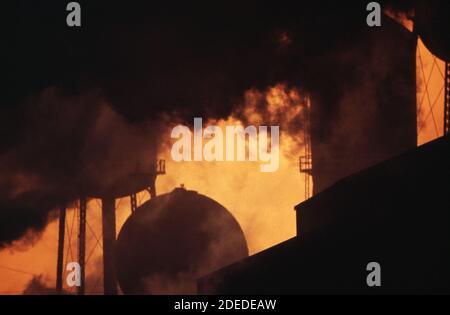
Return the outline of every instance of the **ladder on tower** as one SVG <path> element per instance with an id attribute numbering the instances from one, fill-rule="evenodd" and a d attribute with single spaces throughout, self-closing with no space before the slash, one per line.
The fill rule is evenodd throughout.
<path id="1" fill-rule="evenodd" d="M 299 167 L 300 173 L 304 174 L 304 200 L 308 200 L 312 195 L 312 158 L 311 149 L 310 126 L 310 101 L 308 96 L 305 100 L 305 109 L 303 135 L 304 155 L 300 156 L 299 161 Z"/>

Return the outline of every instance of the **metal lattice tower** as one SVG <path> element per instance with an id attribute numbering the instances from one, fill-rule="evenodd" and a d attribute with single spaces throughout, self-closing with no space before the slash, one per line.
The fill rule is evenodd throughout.
<path id="1" fill-rule="evenodd" d="M 90 232 L 98 243 L 93 247 L 97 247 L 102 250 L 103 258 L 103 279 L 104 293 L 108 295 L 113 295 L 117 294 L 117 283 L 114 270 L 114 264 L 116 233 L 115 214 L 116 208 L 114 196 L 102 197 L 100 208 L 102 208 L 102 237 L 98 238 L 87 221 L 87 198 L 83 197 L 79 199 L 78 207 L 73 212 L 73 219 L 67 218 L 67 206 L 61 206 L 59 210 L 59 233 L 57 263 L 56 288 L 57 293 L 62 294 L 64 287 L 65 262 L 75 262 L 77 258 L 72 255 L 72 232 L 74 227 L 78 227 L 78 262 L 80 266 L 80 276 L 81 284 L 77 289 L 78 295 L 84 295 L 86 292 L 86 286 L 85 275 L 86 265 L 92 256 L 93 250 L 89 249 L 88 255 L 86 257 L 86 228 L 88 227 Z M 166 172 L 164 159 L 157 161 L 154 177 L 150 179 L 150 185 L 147 189 L 151 198 L 156 197 L 156 193 L 155 180 L 158 175 L 164 175 Z M 131 211 L 135 211 L 139 206 L 137 194 L 133 193 L 130 197 L 131 201 Z M 65 250 L 66 232 L 67 234 L 67 251 L 65 254 Z M 95 284 L 93 289 L 95 289 L 101 277 Z M 103 247 L 101 244 L 100 239 L 103 239 Z M 77 221 L 78 224 L 73 225 Z"/>
<path id="2" fill-rule="evenodd" d="M 433 124 L 435 132 L 435 139 L 443 135 L 441 134 L 447 134 L 449 130 L 449 97 L 448 93 L 449 81 L 448 77 L 449 67 L 448 62 L 443 63 L 445 69 L 441 69 L 441 61 L 429 51 L 433 60 L 431 63 L 430 69 L 426 73 L 426 64 L 424 59 L 426 51 L 418 45 L 417 49 L 418 65 L 418 72 L 423 83 L 423 94 L 418 103 L 419 111 L 425 111 L 424 121 L 418 129 L 419 136 L 424 130 L 426 121 L 430 120 Z M 436 107 L 442 104 L 441 101 L 443 96 L 444 100 L 444 107 L 443 124 L 441 129 L 436 114 Z M 442 84 L 438 94 L 433 95 L 431 86 L 442 79 Z M 436 78 L 438 72 L 439 76 L 439 79 Z"/>
<path id="3" fill-rule="evenodd" d="M 445 97 L 444 110 L 444 135 L 446 135 L 449 133 L 449 129 L 450 121 L 449 123 L 450 115 L 450 62 L 446 62 L 445 67 L 445 94 L 444 99 Z"/>

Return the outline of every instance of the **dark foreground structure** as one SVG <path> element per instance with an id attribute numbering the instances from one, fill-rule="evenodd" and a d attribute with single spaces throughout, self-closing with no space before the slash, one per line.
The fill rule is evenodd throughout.
<path id="1" fill-rule="evenodd" d="M 189 191 L 183 188 L 177 188 L 170 193 L 153 198 L 136 209 L 123 226 L 117 239 L 116 256 L 116 268 L 119 285 L 125 294 L 193 294 L 197 293 L 196 279 L 213 271 L 248 257 L 248 249 L 244 234 L 238 223 L 228 210 L 212 199 L 193 191 Z"/>
<path id="2" fill-rule="evenodd" d="M 328 189 L 296 207 L 298 236 L 290 240 L 199 280 L 200 293 L 214 294 L 415 294 L 450 293 L 450 162 L 450 137 L 447 136 L 383 163 L 344 179 Z M 369 272 L 365 270 L 371 261 L 381 264 L 381 287 L 371 288 L 367 286 L 366 279 Z"/>

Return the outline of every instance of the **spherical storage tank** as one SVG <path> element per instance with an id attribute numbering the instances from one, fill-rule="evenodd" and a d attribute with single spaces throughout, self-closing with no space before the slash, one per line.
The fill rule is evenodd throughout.
<path id="1" fill-rule="evenodd" d="M 197 292 L 196 280 L 200 277 L 240 260 L 248 256 L 248 249 L 244 235 L 238 223 L 228 210 L 213 200 L 195 192 L 179 188 L 168 194 L 162 195 L 147 202 L 137 209 L 127 220 L 120 231 L 117 242 L 116 261 L 117 278 L 122 291 L 126 294 L 193 294 Z"/>

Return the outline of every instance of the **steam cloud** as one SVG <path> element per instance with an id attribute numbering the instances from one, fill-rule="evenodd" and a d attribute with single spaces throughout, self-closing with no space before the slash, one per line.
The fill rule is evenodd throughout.
<path id="1" fill-rule="evenodd" d="M 164 117 L 190 122 L 195 115 L 215 119 L 225 118 L 234 113 L 244 119 L 245 92 L 266 89 L 279 83 L 311 90 L 324 83 L 315 74 L 323 73 L 340 61 L 332 56 L 362 36 L 361 23 L 365 19 L 364 8 L 353 6 L 344 7 L 336 1 L 298 3 L 299 9 L 291 3 L 264 4 L 259 1 L 250 1 L 234 6 L 227 1 L 210 3 L 176 4 L 159 7 L 148 4 L 135 4 L 130 8 L 124 8 L 122 3 L 80 1 L 83 9 L 83 28 L 70 30 L 65 24 L 65 2 L 49 1 L 45 3 L 16 1 L 9 16 L 22 18 L 11 21 L 12 31 L 5 37 L 7 58 L 2 60 L 9 83 L 2 88 L 0 117 L 0 247 L 5 246 L 27 234 L 41 231 L 52 218 L 51 211 L 62 204 L 69 202 L 94 186 L 107 185 L 142 168 L 150 168 L 155 157 L 160 128 Z M 392 2 L 396 9 L 409 10 L 413 1 Z M 335 84 L 326 97 L 340 97 L 341 85 Z M 289 126 L 288 130 L 294 134 L 298 131 L 300 115 Z M 268 116 L 269 106 L 255 106 L 263 118 Z M 333 83 L 345 81 L 340 76 Z"/>
<path id="2" fill-rule="evenodd" d="M 56 289 L 51 287 L 47 285 L 45 280 L 43 276 L 34 276 L 29 282 L 23 292 L 23 295 L 56 295 L 57 293 Z"/>

